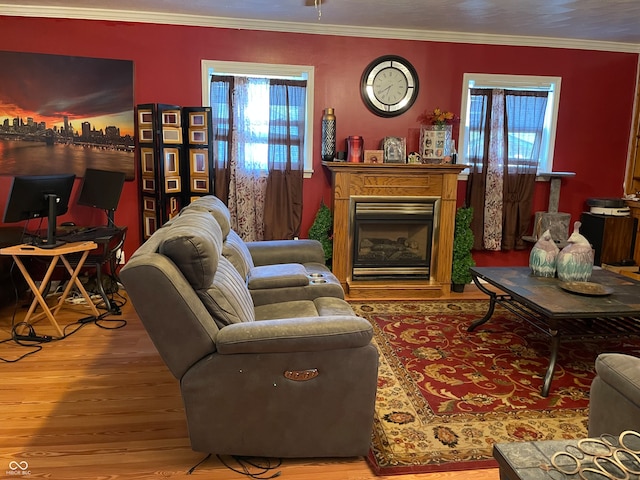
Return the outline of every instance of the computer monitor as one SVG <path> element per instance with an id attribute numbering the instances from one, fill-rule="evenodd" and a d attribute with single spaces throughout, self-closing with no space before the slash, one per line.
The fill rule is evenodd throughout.
<path id="1" fill-rule="evenodd" d="M 67 212 L 70 197 L 75 179 L 75 174 L 63 174 L 61 175 L 29 176 L 16 176 L 13 180 L 3 219 L 3 223 L 11 223 L 38 218 L 46 217 L 48 221 L 46 238 L 41 238 L 39 244 L 40 248 L 53 248 L 65 243 L 55 240 L 56 217 Z"/>
<path id="2" fill-rule="evenodd" d="M 79 196 L 77 202 L 80 205 L 95 207 L 107 211 L 108 221 L 112 225 L 114 220 L 113 213 L 118 205 L 125 179 L 125 173 L 121 172 L 87 168 L 85 172 L 84 178 Z"/>

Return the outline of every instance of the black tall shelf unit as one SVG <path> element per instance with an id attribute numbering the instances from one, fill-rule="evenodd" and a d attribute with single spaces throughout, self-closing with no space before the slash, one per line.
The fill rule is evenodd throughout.
<path id="1" fill-rule="evenodd" d="M 212 119 L 210 107 L 186 107 L 164 104 L 138 104 L 136 108 L 136 155 L 139 172 L 140 205 L 142 209 L 141 224 L 141 234 L 143 239 L 149 238 L 153 232 L 178 213 L 180 209 L 197 197 L 214 193 L 214 187 Z"/>

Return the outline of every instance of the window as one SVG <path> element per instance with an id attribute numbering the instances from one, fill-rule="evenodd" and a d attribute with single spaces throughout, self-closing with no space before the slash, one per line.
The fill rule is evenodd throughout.
<path id="1" fill-rule="evenodd" d="M 501 89 L 515 93 L 522 92 L 522 97 L 518 107 L 524 111 L 525 115 L 511 116 L 508 122 L 508 155 L 510 159 L 531 159 L 537 162 L 537 174 L 553 171 L 553 157 L 560 91 L 561 77 L 478 74 L 465 74 L 463 84 L 460 137 L 459 138 L 459 163 L 473 164 L 477 156 L 476 152 L 480 152 L 485 141 L 482 125 L 487 106 L 486 97 L 482 94 L 483 90 L 488 92 L 494 89 Z M 543 116 L 542 122 L 536 120 Z"/>
<path id="2" fill-rule="evenodd" d="M 314 66 L 306 66 L 213 61 L 202 60 L 202 93 L 203 105 L 212 106 L 216 101 L 212 96 L 212 78 L 235 77 L 265 79 L 265 81 L 252 81 L 249 92 L 252 101 L 247 104 L 251 107 L 245 110 L 246 120 L 252 125 L 251 132 L 251 138 L 245 147 L 246 153 L 243 157 L 253 164 L 248 166 L 267 172 L 267 161 L 269 113 L 269 108 L 278 108 L 278 104 L 269 106 L 269 79 L 294 80 L 306 80 L 306 91 L 303 120 L 304 128 L 304 142 L 301 153 L 304 163 L 305 177 L 310 176 L 313 170 L 313 118 Z M 219 92 L 213 96 L 223 97 L 224 93 Z M 219 86 L 214 88 L 224 88 Z"/>

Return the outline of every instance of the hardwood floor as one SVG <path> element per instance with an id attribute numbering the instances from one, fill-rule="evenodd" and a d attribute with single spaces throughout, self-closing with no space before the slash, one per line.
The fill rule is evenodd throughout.
<path id="1" fill-rule="evenodd" d="M 27 462 L 30 477 L 57 479 L 128 479 L 183 478 L 231 479 L 244 477 L 231 471 L 213 456 L 188 475 L 189 470 L 205 457 L 191 450 L 177 381 L 168 371 L 145 332 L 131 305 L 127 303 L 122 307 L 122 315 L 111 315 L 96 324 L 87 323 L 65 339 L 44 344 L 41 350 L 18 361 L 18 357 L 34 350 L 11 341 L 0 344 L 2 388 L 0 394 L 0 476 L 14 477 Z M 383 477 L 376 477 L 363 458 L 284 460 L 280 468 L 260 477 L 265 478 L 279 470 L 283 479 L 300 480 L 321 478 L 325 480 L 356 480 L 380 478 L 467 480 L 499 480 L 497 469 Z M 59 316 L 60 323 L 69 332 L 78 327 L 76 320 L 87 315 L 86 307 L 75 305 L 63 309 Z M 0 309 L 0 339 L 10 338 L 14 307 Z M 55 335 L 54 331 L 44 319 L 35 325 L 38 334 Z M 472 287 L 467 292 L 454 298 L 481 298 Z M 14 322 L 20 322 L 27 309 L 19 305 Z"/>

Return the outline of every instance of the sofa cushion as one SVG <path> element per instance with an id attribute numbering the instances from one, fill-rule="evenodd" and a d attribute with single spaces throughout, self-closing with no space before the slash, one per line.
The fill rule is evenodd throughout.
<path id="1" fill-rule="evenodd" d="M 255 320 L 254 306 L 251 297 L 244 281 L 233 265 L 225 257 L 220 257 L 217 270 L 212 283 L 209 287 L 197 291 L 199 297 L 220 328 L 233 323 L 250 322 Z"/>
<path id="2" fill-rule="evenodd" d="M 248 278 L 248 286 L 250 290 L 268 289 L 288 287 L 294 287 L 305 286 L 309 284 L 309 279 L 305 267 L 299 264 L 292 263 L 288 264 L 279 264 L 267 266 L 254 267 L 250 270 Z"/>
<path id="3" fill-rule="evenodd" d="M 195 290 L 208 287 L 213 281 L 222 248 L 222 234 L 220 228 L 216 222 L 210 215 L 204 213 L 181 216 L 168 226 L 158 247 L 158 252 L 170 258 Z"/>
<path id="4" fill-rule="evenodd" d="M 222 254 L 231 262 L 238 271 L 242 278 L 247 278 L 251 270 L 254 266 L 251 255 L 245 243 L 234 230 L 230 230 L 223 244 L 223 250 Z"/>
<path id="5" fill-rule="evenodd" d="M 231 229 L 230 212 L 224 202 L 214 195 L 207 195 L 198 198 L 191 202 L 184 210 L 188 210 L 192 208 L 205 209 L 213 216 L 218 223 L 221 229 L 223 236 L 225 240 Z"/>
<path id="6" fill-rule="evenodd" d="M 595 369 L 598 376 L 606 383 L 619 392 L 627 399 L 637 405 L 640 405 L 640 359 L 634 356 L 618 353 L 602 353 L 596 358 Z"/>

